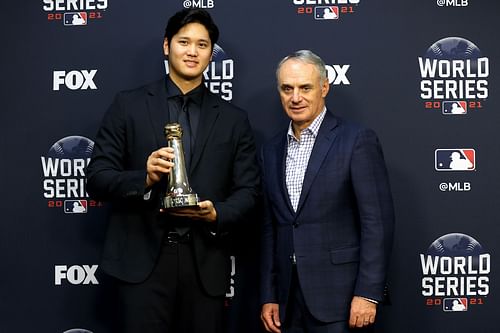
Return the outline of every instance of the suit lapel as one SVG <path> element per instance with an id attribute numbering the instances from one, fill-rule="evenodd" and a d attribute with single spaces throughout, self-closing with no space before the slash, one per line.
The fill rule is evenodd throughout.
<path id="1" fill-rule="evenodd" d="M 328 111 L 327 112 L 323 120 L 310 157 L 304 178 L 301 194 L 296 212 L 298 215 L 306 199 L 317 174 L 336 138 L 335 128 L 338 124 L 336 117 Z"/>
<path id="2" fill-rule="evenodd" d="M 217 96 L 213 95 L 207 91 L 206 91 L 203 98 L 198 128 L 196 137 L 196 141 L 193 148 L 192 155 L 192 159 L 190 167 L 189 173 L 195 168 L 199 161 L 203 151 L 205 147 L 210 134 L 214 127 L 216 121 L 219 115 L 220 109 L 220 102 Z"/>
<path id="3" fill-rule="evenodd" d="M 274 159 L 275 171 L 276 173 L 272 175 L 275 181 L 280 182 L 276 188 L 280 188 L 280 194 L 285 204 L 291 213 L 294 214 L 293 208 L 291 203 L 286 184 L 286 158 L 288 141 L 287 132 L 286 130 L 283 135 L 280 135 L 278 141 L 275 145 L 272 156 L 270 156 Z"/>
<path id="4" fill-rule="evenodd" d="M 147 88 L 147 107 L 149 114 L 155 137 L 158 147 L 162 147 L 166 146 L 166 141 L 164 133 L 164 127 L 169 121 L 167 98 L 166 89 L 166 80 L 160 80 L 151 86 Z"/>

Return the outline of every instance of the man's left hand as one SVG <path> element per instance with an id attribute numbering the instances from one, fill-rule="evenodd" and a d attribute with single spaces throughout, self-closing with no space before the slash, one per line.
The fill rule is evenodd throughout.
<path id="1" fill-rule="evenodd" d="M 352 329 L 353 327 L 361 328 L 372 324 L 375 322 L 376 310 L 377 304 L 376 304 L 358 296 L 354 296 L 351 303 L 350 316 L 349 321 L 349 325 Z"/>
<path id="2" fill-rule="evenodd" d="M 200 220 L 210 222 L 215 222 L 217 217 L 217 213 L 213 204 L 209 199 L 205 201 L 199 202 L 197 207 L 183 208 L 175 209 L 171 210 L 167 210 L 167 213 L 174 216 L 183 217 L 189 218 L 195 220 Z"/>

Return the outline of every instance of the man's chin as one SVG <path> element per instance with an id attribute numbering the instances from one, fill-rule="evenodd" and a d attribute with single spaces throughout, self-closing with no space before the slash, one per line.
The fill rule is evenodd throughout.
<path id="1" fill-rule="evenodd" d="M 183 80 L 186 81 L 195 81 L 199 80 L 201 81 L 203 74 L 203 72 L 199 72 L 199 71 L 197 72 L 192 72 L 194 73 L 186 72 L 185 72 L 178 76 Z"/>

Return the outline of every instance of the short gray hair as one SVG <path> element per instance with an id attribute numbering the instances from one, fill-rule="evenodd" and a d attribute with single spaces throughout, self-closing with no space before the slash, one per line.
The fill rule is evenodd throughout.
<path id="1" fill-rule="evenodd" d="M 323 60 L 316 54 L 309 50 L 298 50 L 288 55 L 281 60 L 278 64 L 276 71 L 276 77 L 279 82 L 279 72 L 282 66 L 286 61 L 290 60 L 294 60 L 299 61 L 305 63 L 314 65 L 318 71 L 320 79 L 321 85 L 327 78 L 327 73 L 326 66 Z"/>

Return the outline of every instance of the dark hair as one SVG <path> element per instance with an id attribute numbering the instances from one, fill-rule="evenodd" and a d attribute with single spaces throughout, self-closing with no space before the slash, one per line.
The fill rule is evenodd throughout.
<path id="1" fill-rule="evenodd" d="M 167 38 L 169 46 L 174 35 L 182 28 L 186 25 L 192 23 L 198 23 L 202 25 L 207 29 L 210 38 L 212 49 L 219 38 L 219 30 L 209 13 L 205 9 L 191 8 L 187 8 L 189 9 L 184 9 L 174 14 L 168 21 L 167 25 L 165 29 L 165 38 Z"/>

